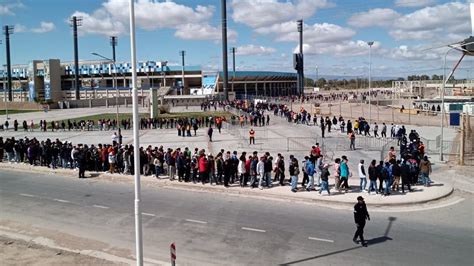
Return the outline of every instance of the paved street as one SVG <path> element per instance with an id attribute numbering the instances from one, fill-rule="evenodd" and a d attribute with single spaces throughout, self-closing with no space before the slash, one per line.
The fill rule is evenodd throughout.
<path id="1" fill-rule="evenodd" d="M 366 238 L 370 240 L 368 249 L 357 246 L 350 241 L 355 228 L 351 211 L 330 209 L 292 202 L 277 202 L 217 194 L 144 187 L 142 209 L 145 256 L 149 262 L 168 261 L 170 242 L 177 242 L 178 264 L 235 265 L 240 264 L 265 265 L 288 264 L 292 265 L 339 264 L 433 265 L 472 265 L 474 242 L 472 237 L 473 227 L 472 195 L 466 194 L 463 202 L 445 208 L 416 212 L 401 213 L 373 212 L 366 228 Z M 0 176 L 0 213 L 1 229 L 18 230 L 47 237 L 71 247 L 110 252 L 125 258 L 134 253 L 133 187 L 128 184 L 106 182 L 93 179 L 80 180 L 54 175 L 17 173 L 2 169 Z"/>

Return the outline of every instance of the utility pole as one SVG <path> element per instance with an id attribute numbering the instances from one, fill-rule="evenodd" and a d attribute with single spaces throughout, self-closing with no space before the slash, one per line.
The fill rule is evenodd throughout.
<path id="1" fill-rule="evenodd" d="M 234 93 L 234 84 L 236 76 L 236 67 L 235 60 L 236 48 L 234 47 L 232 47 L 231 52 L 232 50 L 233 60 L 233 72 L 232 85 L 231 83 L 232 88 L 231 88 Z"/>
<path id="2" fill-rule="evenodd" d="M 298 20 L 297 23 L 297 27 L 299 34 L 299 61 L 300 59 L 299 65 L 300 67 L 298 73 L 299 80 L 298 89 L 299 89 L 298 94 L 301 95 L 304 93 L 304 68 L 303 49 L 303 20 Z"/>
<path id="3" fill-rule="evenodd" d="M 13 34 L 14 28 L 14 26 L 9 25 L 5 25 L 4 28 L 5 39 L 6 51 L 7 71 L 7 78 L 8 88 L 7 86 L 8 92 L 8 101 L 13 101 L 12 86 L 11 64 L 10 49 L 10 34 Z"/>
<path id="4" fill-rule="evenodd" d="M 222 27 L 222 40 L 223 72 L 223 84 L 224 98 L 226 101 L 229 99 L 228 94 L 228 60 L 227 55 L 228 57 L 227 50 L 227 15 L 226 4 L 226 0 L 221 0 L 221 5 Z"/>
<path id="5" fill-rule="evenodd" d="M 82 18 L 80 17 L 73 16 L 70 21 L 72 24 L 73 30 L 74 50 L 74 54 L 75 74 L 75 96 L 76 100 L 80 100 L 80 93 L 79 74 L 79 69 L 78 48 L 78 39 L 77 28 L 78 26 L 82 26 Z"/>
<path id="6" fill-rule="evenodd" d="M 185 53 L 187 53 L 183 50 L 179 52 L 179 53 L 182 58 L 182 82 L 181 95 L 183 95 L 183 92 L 185 84 Z"/>

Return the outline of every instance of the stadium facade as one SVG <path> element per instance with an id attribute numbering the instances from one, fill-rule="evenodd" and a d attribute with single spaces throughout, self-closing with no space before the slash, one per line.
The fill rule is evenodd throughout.
<path id="1" fill-rule="evenodd" d="M 47 102 L 70 101 L 75 100 L 75 69 L 73 63 L 61 63 L 59 59 L 49 59 L 47 60 L 34 60 L 26 65 L 16 65 L 12 67 L 12 84 L 13 102 Z M 204 71 L 198 66 L 185 66 L 183 71 L 182 66 L 168 66 L 165 62 L 151 61 L 137 63 L 138 87 L 140 97 L 146 97 L 152 87 L 164 91 L 164 95 L 209 95 L 216 96 L 221 94 L 223 90 L 222 72 L 214 72 Z M 98 61 L 81 62 L 78 70 L 80 86 L 80 99 L 93 99 L 114 98 L 118 93 L 118 97 L 131 97 L 131 64 L 127 62 L 123 63 L 105 63 Z M 229 71 L 229 91 L 233 97 L 240 98 L 258 95 L 273 96 L 293 94 L 296 90 L 297 82 L 296 73 L 252 71 L 239 71 L 234 73 Z M 4 100 L 7 90 L 7 73 L 4 68 L 0 73 L 0 99 Z"/>

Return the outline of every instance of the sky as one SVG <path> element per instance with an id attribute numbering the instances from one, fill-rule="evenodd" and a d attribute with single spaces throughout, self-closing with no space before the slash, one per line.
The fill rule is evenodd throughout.
<path id="1" fill-rule="evenodd" d="M 372 75 L 382 77 L 405 77 L 409 75 L 442 74 L 444 58 L 448 44 L 466 39 L 472 34 L 469 7 L 470 0 L 446 1 L 438 0 L 227 0 L 228 48 L 236 47 L 236 70 L 253 70 L 294 72 L 292 55 L 298 48 L 298 36 L 296 20 L 304 19 L 304 36 L 305 72 L 306 76 L 332 75 L 368 77 L 369 61 L 372 62 Z M 0 25 L 14 25 L 14 33 L 11 37 L 11 58 L 13 64 L 25 64 L 34 59 L 58 58 L 63 62 L 73 60 L 73 38 L 69 20 L 73 16 L 82 17 L 82 25 L 79 29 L 79 60 L 98 60 L 90 53 L 95 52 L 111 58 L 110 36 L 118 36 L 117 61 L 130 61 L 129 0 L 0 0 Z M 181 64 L 179 51 L 186 50 L 185 65 L 197 65 L 208 71 L 222 70 L 221 15 L 221 0 L 139 0 L 135 3 L 137 60 L 168 61 L 171 66 Z M 454 77 L 474 79 L 474 57 L 466 57 Z M 459 52 L 451 51 L 448 56 L 448 65 L 450 68 L 460 56 Z M 0 64 L 5 64 L 5 40 L 3 35 L 0 47 Z M 370 61 L 368 41 L 373 41 Z M 232 58 L 229 54 L 229 64 L 231 69 Z"/>

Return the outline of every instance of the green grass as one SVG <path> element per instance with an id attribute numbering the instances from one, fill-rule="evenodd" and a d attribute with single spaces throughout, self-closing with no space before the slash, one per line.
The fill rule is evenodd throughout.
<path id="1" fill-rule="evenodd" d="M 232 114 L 228 112 L 222 111 L 207 111 L 205 112 L 191 112 L 175 113 L 171 113 L 161 114 L 157 117 L 162 118 L 171 118 L 190 117 L 196 117 L 194 118 L 200 117 L 219 116 L 224 116 L 228 119 Z"/>
<path id="2" fill-rule="evenodd" d="M 37 112 L 41 112 L 41 110 L 10 110 L 9 108 L 8 113 L 9 114 L 15 114 L 24 113 Z M 4 109 L 0 110 L 0 115 L 6 115 L 6 111 L 7 110 Z"/>

